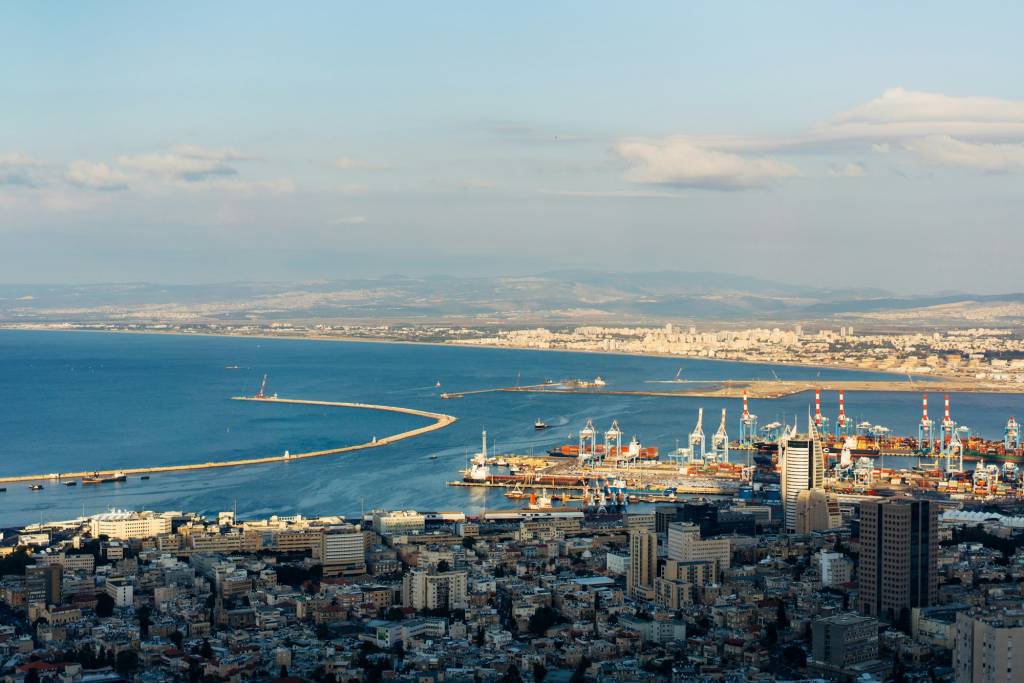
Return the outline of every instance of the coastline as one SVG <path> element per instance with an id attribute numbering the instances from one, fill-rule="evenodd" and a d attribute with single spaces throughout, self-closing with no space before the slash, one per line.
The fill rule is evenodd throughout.
<path id="1" fill-rule="evenodd" d="M 839 370 L 862 373 L 875 373 L 905 378 L 905 373 L 888 370 L 864 368 L 850 365 L 836 364 L 807 363 L 790 361 L 765 361 L 678 355 L 662 353 L 571 349 L 546 349 L 489 344 L 479 344 L 454 341 L 421 341 L 380 338 L 329 336 L 306 334 L 234 334 L 226 332 L 195 332 L 167 331 L 151 329 L 139 330 L 88 329 L 79 327 L 57 328 L 44 325 L 19 325 L 15 327 L 0 323 L 0 331 L 90 332 L 104 334 L 153 335 L 274 340 L 341 342 L 491 349 L 496 350 L 511 350 L 547 353 L 573 353 L 644 358 L 660 358 L 682 360 L 695 360 L 728 364 L 744 364 L 771 367 L 778 366 L 800 368 Z M 926 375 L 921 377 L 921 382 L 963 382 L 962 378 L 944 375 Z M 978 393 L 992 392 L 997 393 L 1024 393 L 1024 387 L 1005 391 L 977 389 Z"/>

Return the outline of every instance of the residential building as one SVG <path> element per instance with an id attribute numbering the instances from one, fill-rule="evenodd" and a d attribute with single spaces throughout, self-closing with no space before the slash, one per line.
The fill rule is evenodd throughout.
<path id="1" fill-rule="evenodd" d="M 860 610 L 863 614 L 893 621 L 903 618 L 909 619 L 909 610 L 915 607 L 927 607 L 936 604 L 938 589 L 937 566 L 938 541 L 937 533 L 937 507 L 929 501 L 906 499 L 867 500 L 860 504 L 860 552 L 858 580 Z"/>
<path id="2" fill-rule="evenodd" d="M 961 612 L 956 615 L 956 633 L 953 654 L 953 666 L 956 683 L 1008 683 L 1024 680 L 1024 610 L 1002 610 L 997 612 L 977 614 Z"/>
<path id="3" fill-rule="evenodd" d="M 821 489 L 824 483 L 825 458 L 820 439 L 812 430 L 810 434 L 798 435 L 788 439 L 784 439 L 780 445 L 781 481 L 781 495 L 784 512 L 784 529 L 789 532 L 797 532 L 797 517 L 798 499 L 801 491 Z"/>
<path id="4" fill-rule="evenodd" d="M 627 572 L 627 593 L 633 597 L 650 598 L 653 594 L 655 579 L 657 575 L 657 534 L 645 528 L 639 528 L 631 531 L 629 536 L 630 548 L 630 560 Z"/>

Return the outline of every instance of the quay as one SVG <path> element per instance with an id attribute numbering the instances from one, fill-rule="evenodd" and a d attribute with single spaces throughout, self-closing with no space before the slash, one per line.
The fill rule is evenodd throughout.
<path id="1" fill-rule="evenodd" d="M 115 470 L 96 470 L 50 474 L 40 474 L 0 477 L 0 482 L 7 483 L 76 479 L 96 475 L 100 476 L 148 474 L 248 466 L 290 461 L 352 452 L 384 446 L 423 435 L 449 426 L 458 419 L 454 416 L 409 408 L 373 404 L 280 398 L 275 396 L 255 397 L 236 396 L 232 400 L 277 404 L 286 404 L 361 409 L 405 414 L 433 420 L 432 424 L 363 443 L 335 448 L 291 454 L 199 463 L 131 468 L 123 468 Z"/>
<path id="2" fill-rule="evenodd" d="M 641 390 L 616 390 L 587 387 L 568 387 L 554 384 L 527 385 L 442 393 L 442 398 L 460 398 L 468 395 L 500 392 L 517 393 L 573 394 L 657 397 L 686 397 L 741 398 L 745 391 L 750 399 L 775 399 L 815 390 L 831 391 L 840 389 L 859 392 L 943 392 L 1024 394 L 1024 386 L 981 382 L 973 380 L 934 377 L 921 380 L 845 380 L 840 381 L 772 380 L 711 380 L 694 382 L 691 388 L 675 391 Z"/>

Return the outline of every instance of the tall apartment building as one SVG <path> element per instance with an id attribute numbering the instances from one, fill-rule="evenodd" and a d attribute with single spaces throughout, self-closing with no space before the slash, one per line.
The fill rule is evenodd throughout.
<path id="1" fill-rule="evenodd" d="M 327 576 L 342 574 L 364 574 L 366 570 L 366 561 L 364 538 L 361 530 L 353 525 L 340 525 L 324 529 L 320 538 L 319 556 L 323 565 L 323 573 Z"/>
<path id="2" fill-rule="evenodd" d="M 879 643 L 878 634 L 879 622 L 873 618 L 852 614 L 840 614 L 813 621 L 811 625 L 813 659 L 829 667 L 841 669 L 878 658 Z"/>
<path id="3" fill-rule="evenodd" d="M 1004 611 L 987 614 L 970 614 L 963 612 L 957 614 L 955 643 L 953 651 L 953 666 L 956 683 L 1006 683 L 1024 679 L 1024 610 Z"/>
<path id="4" fill-rule="evenodd" d="M 677 560 L 682 562 L 699 561 L 713 562 L 715 578 L 724 569 L 728 568 L 731 563 L 731 541 L 727 538 L 717 538 L 701 539 L 700 530 L 696 525 L 682 522 L 675 522 L 668 525 L 667 556 L 669 560 Z"/>
<path id="5" fill-rule="evenodd" d="M 627 595 L 648 599 L 652 596 L 657 575 L 657 534 L 645 528 L 636 528 L 631 531 L 629 536 L 630 550 L 629 565 L 627 571 Z"/>
<path id="6" fill-rule="evenodd" d="M 146 538 L 171 533 L 173 513 L 138 512 L 121 510 L 112 510 L 111 512 L 95 515 L 90 518 L 90 533 L 93 538 L 99 538 L 102 534 L 111 539 L 119 539 L 124 540 L 138 538 Z"/>
<path id="7" fill-rule="evenodd" d="M 842 526 L 842 518 L 837 495 L 822 489 L 807 489 L 799 492 L 797 496 L 796 513 L 794 532 L 800 534 L 804 534 L 838 528 Z"/>
<path id="8" fill-rule="evenodd" d="M 372 514 L 372 529 L 382 536 L 422 533 L 425 528 L 426 516 L 413 510 L 401 511 L 389 511 L 375 510 Z"/>
<path id="9" fill-rule="evenodd" d="M 811 434 L 795 436 L 782 442 L 780 459 L 781 465 L 781 495 L 784 512 L 784 529 L 789 532 L 797 532 L 797 519 L 798 499 L 801 491 L 823 488 L 825 463 L 825 458 L 820 439 L 811 430 Z"/>
<path id="10" fill-rule="evenodd" d="M 416 569 L 406 573 L 403 578 L 402 593 L 402 601 L 404 606 L 419 610 L 426 609 L 465 609 L 468 604 L 468 576 L 466 571 L 452 571 L 437 573 L 431 573 L 422 569 Z"/>
<path id="11" fill-rule="evenodd" d="M 937 598 L 938 509 L 931 502 L 906 499 L 863 501 L 860 506 L 860 553 L 858 580 L 860 612 L 867 615 L 894 621 L 900 619 L 902 610 L 935 605 Z"/>
<path id="12" fill-rule="evenodd" d="M 26 602 L 30 604 L 43 605 L 60 604 L 62 595 L 62 567 L 59 563 L 31 565 L 26 567 L 25 577 L 26 587 Z"/>

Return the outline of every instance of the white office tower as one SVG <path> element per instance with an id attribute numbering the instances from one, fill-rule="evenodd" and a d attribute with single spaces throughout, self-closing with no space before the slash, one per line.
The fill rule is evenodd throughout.
<path id="1" fill-rule="evenodd" d="M 784 510 L 785 531 L 792 532 L 797 531 L 797 520 L 798 498 L 801 491 L 823 488 L 823 479 L 825 464 L 825 459 L 820 438 L 813 425 L 809 424 L 808 434 L 790 436 L 781 440 L 780 445 L 781 471 L 781 493 Z"/>

